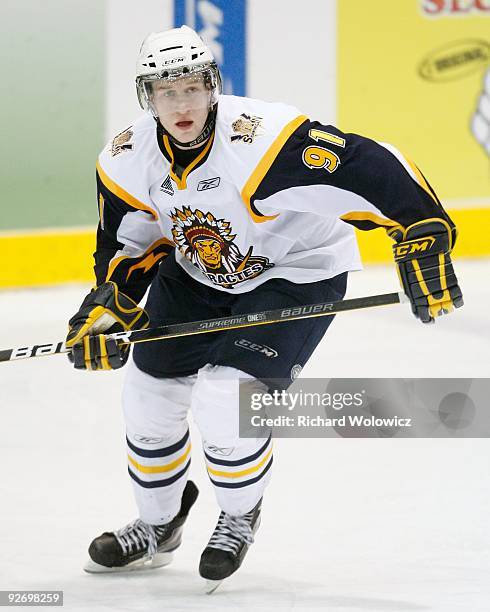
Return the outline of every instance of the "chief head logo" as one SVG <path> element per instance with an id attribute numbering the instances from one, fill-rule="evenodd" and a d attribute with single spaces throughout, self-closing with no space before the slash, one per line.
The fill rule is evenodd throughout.
<path id="1" fill-rule="evenodd" d="M 226 288 L 232 288 L 236 284 L 257 276 L 267 269 L 273 266 L 266 257 L 252 256 L 253 246 L 249 248 L 244 256 L 234 242 L 236 235 L 232 233 L 231 223 L 223 219 L 217 219 L 210 212 L 204 213 L 200 210 L 193 211 L 187 206 L 181 210 L 176 208 L 170 216 L 173 223 L 172 234 L 176 245 L 180 252 L 207 276 L 213 283 Z"/>

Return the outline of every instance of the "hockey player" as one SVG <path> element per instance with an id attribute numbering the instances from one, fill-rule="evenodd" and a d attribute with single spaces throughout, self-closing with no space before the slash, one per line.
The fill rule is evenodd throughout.
<path id="1" fill-rule="evenodd" d="M 384 228 L 394 240 L 395 260 L 402 285 L 416 317 L 426 324 L 463 303 L 450 258 L 457 230 L 419 169 L 393 147 L 313 121 L 289 105 L 221 95 L 221 76 L 210 51 L 194 31 L 185 26 L 146 37 L 137 62 L 136 94 L 146 114 L 110 141 L 97 160 L 99 221 L 95 259 L 96 284 L 70 321 L 67 342 L 75 368 L 91 370 L 117 369 L 127 362 L 129 349 L 105 337 L 104 333 L 340 299 L 345 295 L 347 272 L 361 268 L 353 226 L 365 230 Z M 262 498 L 271 474 L 272 438 L 240 439 L 237 426 L 238 390 L 244 382 L 260 390 L 286 388 L 313 352 L 333 319 L 329 317 L 135 345 L 122 392 L 127 435 L 128 466 L 140 517 L 119 531 L 105 533 L 91 542 L 88 571 L 113 571 L 165 565 L 180 543 L 183 524 L 199 492 L 187 478 L 191 448 L 186 414 L 190 407 L 202 437 L 206 466 L 222 513 L 198 567 L 203 578 L 218 581 L 232 574 L 240 565 L 258 527 Z M 144 309 L 137 305 L 150 287 Z"/>

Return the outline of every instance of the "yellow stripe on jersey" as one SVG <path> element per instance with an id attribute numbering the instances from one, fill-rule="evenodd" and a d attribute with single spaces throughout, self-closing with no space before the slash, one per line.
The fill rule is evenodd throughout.
<path id="1" fill-rule="evenodd" d="M 340 219 L 344 221 L 370 221 L 382 227 L 400 227 L 400 224 L 396 222 L 389 219 L 383 218 L 379 216 L 374 213 L 367 211 L 354 211 L 340 216 Z"/>
<path id="2" fill-rule="evenodd" d="M 126 279 L 126 283 L 134 270 L 142 269 L 144 273 L 148 272 L 151 268 L 163 258 L 169 254 L 164 252 L 156 255 L 152 252 L 143 259 L 143 260 L 130 267 L 127 274 Z"/>
<path id="3" fill-rule="evenodd" d="M 239 471 L 235 472 L 231 472 L 213 469 L 208 466 L 207 469 L 209 473 L 219 477 L 230 478 L 239 478 L 247 475 L 257 471 L 267 462 L 270 457 L 272 453 L 272 446 L 269 451 L 260 462 L 256 465 L 246 469 Z"/>
<path id="4" fill-rule="evenodd" d="M 186 179 L 189 174 L 202 160 L 206 156 L 210 149 L 214 140 L 214 134 L 213 132 L 207 143 L 203 150 L 184 170 L 182 174 L 182 178 L 179 178 L 174 171 L 174 155 L 167 135 L 163 135 L 163 142 L 166 150 L 171 160 L 170 176 L 173 179 L 177 186 L 178 190 L 185 190 L 187 187 Z"/>
<path id="5" fill-rule="evenodd" d="M 101 181 L 108 190 L 133 208 L 147 212 L 151 214 L 155 221 L 158 219 L 157 213 L 151 208 L 143 203 L 126 191 L 111 179 L 104 171 L 97 160 L 96 167 Z"/>
<path id="6" fill-rule="evenodd" d="M 152 251 L 162 244 L 168 245 L 170 247 L 175 247 L 174 243 L 170 240 L 166 238 L 162 238 L 157 241 L 148 247 L 144 253 L 136 257 L 132 257 L 124 255 L 113 259 L 109 265 L 106 277 L 106 282 L 110 280 L 116 268 L 123 260 L 130 259 L 138 259 L 144 256 L 144 259 L 133 266 L 129 270 L 126 279 L 126 283 L 129 279 L 129 277 L 133 271 L 139 268 L 143 268 L 145 274 L 161 257 L 167 256 L 167 252 L 156 256 L 153 255 Z"/>
<path id="7" fill-rule="evenodd" d="M 136 468 L 139 471 L 146 474 L 154 474 L 163 473 L 171 471 L 179 466 L 184 463 L 189 454 L 191 450 L 191 442 L 187 446 L 183 455 L 175 460 L 165 465 L 155 466 L 146 466 L 139 463 L 132 457 L 128 454 L 128 459 L 132 466 Z"/>
<path id="8" fill-rule="evenodd" d="M 104 213 L 104 209 L 105 201 L 103 196 L 102 193 L 99 196 L 99 216 L 101 229 L 104 230 L 105 228 Z"/>
<path id="9" fill-rule="evenodd" d="M 420 186 L 426 191 L 438 206 L 440 205 L 436 198 L 429 187 L 427 182 L 422 174 L 416 164 L 405 156 L 403 156 L 414 173 Z"/>
<path id="10" fill-rule="evenodd" d="M 111 260 L 108 270 L 106 278 L 106 282 L 110 280 L 114 271 L 121 261 L 122 261 L 129 258 L 128 256 L 121 256 Z"/>
<path id="11" fill-rule="evenodd" d="M 283 129 L 261 159 L 242 189 L 241 196 L 253 221 L 257 223 L 261 223 L 275 219 L 279 215 L 265 216 L 253 210 L 251 200 L 256 191 L 286 142 L 298 127 L 308 119 L 305 115 L 300 115 L 288 123 Z"/>

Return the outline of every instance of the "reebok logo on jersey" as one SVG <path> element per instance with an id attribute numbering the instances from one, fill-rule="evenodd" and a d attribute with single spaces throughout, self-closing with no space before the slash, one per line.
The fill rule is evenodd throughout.
<path id="1" fill-rule="evenodd" d="M 160 191 L 161 191 L 168 194 L 168 195 L 172 196 L 174 195 L 174 191 L 170 176 L 167 176 L 167 177 L 163 182 L 160 187 Z"/>
<path id="2" fill-rule="evenodd" d="M 199 182 L 197 187 L 197 191 L 203 191 L 211 189 L 216 188 L 219 186 L 220 182 L 220 177 L 213 177 L 215 178 L 207 179 L 203 180 Z"/>
<path id="3" fill-rule="evenodd" d="M 227 289 L 231 289 L 237 284 L 256 277 L 273 266 L 266 257 L 254 255 L 252 245 L 244 256 L 235 243 L 236 235 L 232 233 L 232 228 L 230 222 L 223 219 L 216 219 L 210 211 L 206 213 L 198 209 L 193 211 L 188 207 L 184 206 L 182 210 L 175 208 L 174 212 L 169 215 L 173 223 L 172 233 L 175 245 L 184 256 L 213 283 Z"/>

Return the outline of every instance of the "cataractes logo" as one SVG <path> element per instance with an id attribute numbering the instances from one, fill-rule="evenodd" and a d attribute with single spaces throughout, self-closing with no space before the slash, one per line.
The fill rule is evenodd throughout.
<path id="1" fill-rule="evenodd" d="M 209 212 L 205 213 L 199 210 L 192 211 L 188 206 L 181 210 L 176 208 L 170 216 L 173 223 L 172 235 L 175 243 L 180 252 L 198 268 L 202 271 L 211 282 L 224 288 L 230 289 L 235 285 L 255 277 L 273 266 L 266 257 L 253 255 L 251 245 L 246 254 L 242 254 L 234 242 L 236 235 L 232 233 L 231 223 L 223 219 L 216 219 L 213 214 Z"/>

